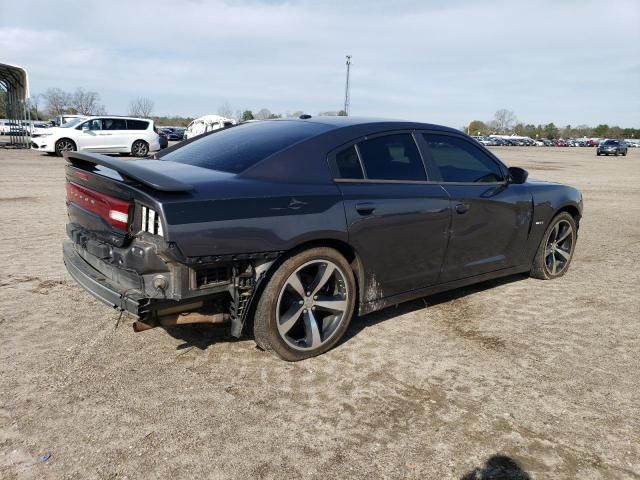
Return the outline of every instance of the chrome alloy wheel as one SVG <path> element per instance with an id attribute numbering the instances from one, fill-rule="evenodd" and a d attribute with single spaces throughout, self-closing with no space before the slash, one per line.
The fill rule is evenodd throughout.
<path id="1" fill-rule="evenodd" d="M 299 350 L 315 349 L 330 341 L 334 334 L 345 319 L 349 303 L 349 294 L 346 281 L 346 275 L 339 266 L 329 260 L 319 259 L 305 263 L 289 276 L 280 292 L 276 308 L 276 321 L 279 334 L 289 347 Z"/>
<path id="2" fill-rule="evenodd" d="M 574 244 L 573 226 L 566 220 L 559 220 L 556 224 L 550 231 L 545 244 L 544 260 L 547 271 L 552 275 L 557 275 L 563 272 L 567 267 L 571 258 Z"/>
<path id="3" fill-rule="evenodd" d="M 132 152 L 135 156 L 139 157 L 143 157 L 147 155 L 148 151 L 148 147 L 146 143 L 146 142 L 138 140 L 133 144 L 132 148 Z"/>
<path id="4" fill-rule="evenodd" d="M 66 139 L 61 139 L 63 140 L 59 140 L 56 144 L 56 153 L 61 154 L 66 151 L 74 151 L 75 147 L 74 143 L 70 140 Z"/>

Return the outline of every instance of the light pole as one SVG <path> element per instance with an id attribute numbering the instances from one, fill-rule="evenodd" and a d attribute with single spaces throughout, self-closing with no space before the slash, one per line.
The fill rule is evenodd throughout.
<path id="1" fill-rule="evenodd" d="M 346 55 L 346 81 L 345 90 L 344 107 L 344 111 L 347 117 L 349 115 L 350 101 L 350 73 L 351 55 Z"/>

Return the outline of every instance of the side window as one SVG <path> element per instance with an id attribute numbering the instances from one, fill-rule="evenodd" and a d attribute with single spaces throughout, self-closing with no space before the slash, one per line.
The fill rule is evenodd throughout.
<path id="1" fill-rule="evenodd" d="M 423 181 L 427 179 L 423 163 L 417 147 L 411 134 L 405 133 L 401 134 L 394 134 L 378 137 L 360 142 L 358 146 L 364 166 L 367 178 L 379 180 L 396 180 Z"/>
<path id="2" fill-rule="evenodd" d="M 477 182 L 481 183 L 492 182 L 500 182 L 504 180 L 503 174 L 498 164 L 478 148 L 469 142 L 453 136 L 425 133 L 423 136 L 428 148 L 435 167 L 439 170 L 443 182 Z"/>
<path id="3" fill-rule="evenodd" d="M 337 173 L 337 178 L 348 179 L 363 179 L 364 177 L 355 147 L 353 145 L 335 154 L 335 169 Z"/>
<path id="4" fill-rule="evenodd" d="M 127 130 L 146 130 L 149 124 L 147 121 L 137 120 L 126 120 Z"/>
<path id="5" fill-rule="evenodd" d="M 102 128 L 102 120 L 100 119 L 93 119 L 85 122 L 79 125 L 76 129 L 81 130 L 85 129 L 92 130 L 101 130 Z"/>
<path id="6" fill-rule="evenodd" d="M 125 130 L 127 126 L 126 127 L 126 122 L 124 119 L 112 118 L 103 119 L 103 128 L 106 130 Z"/>

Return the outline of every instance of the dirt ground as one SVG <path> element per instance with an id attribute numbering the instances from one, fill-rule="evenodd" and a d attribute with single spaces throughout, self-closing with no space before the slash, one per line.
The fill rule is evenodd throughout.
<path id="1" fill-rule="evenodd" d="M 594 148 L 510 148 L 495 149 L 508 164 L 528 168 L 532 177 L 569 183 L 583 190 L 585 211 L 572 268 L 563 279 L 548 282 L 517 276 L 405 304 L 355 320 L 344 342 L 324 356 L 291 365 L 256 349 L 252 340 L 230 341 L 214 326 L 194 326 L 133 334 L 130 319 L 123 318 L 82 291 L 65 272 L 61 257 L 65 220 L 63 160 L 28 151 L 0 151 L 0 478 L 35 478 L 385 478 L 640 479 L 640 149 L 631 149 L 627 157 L 596 157 Z"/>

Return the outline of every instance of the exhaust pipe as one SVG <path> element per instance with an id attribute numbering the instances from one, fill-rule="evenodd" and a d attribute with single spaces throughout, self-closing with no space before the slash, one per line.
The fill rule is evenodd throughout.
<path id="1" fill-rule="evenodd" d="M 173 307 L 156 311 L 155 318 L 146 321 L 138 320 L 133 323 L 133 328 L 134 332 L 139 332 L 154 328 L 158 326 L 169 327 L 179 325 L 201 323 L 217 324 L 227 322 L 231 316 L 227 313 L 221 313 L 209 314 L 193 311 L 183 311 L 192 308 L 201 308 L 204 302 L 197 302 L 197 303 Z"/>

